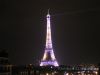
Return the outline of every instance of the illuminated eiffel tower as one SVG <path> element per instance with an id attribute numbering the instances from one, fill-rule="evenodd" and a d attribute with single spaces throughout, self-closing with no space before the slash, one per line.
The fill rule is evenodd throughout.
<path id="1" fill-rule="evenodd" d="M 50 16 L 49 11 L 48 9 L 48 13 L 46 17 L 47 19 L 47 27 L 46 40 L 46 45 L 44 55 L 40 63 L 40 66 L 47 66 L 51 65 L 55 66 L 59 66 L 57 61 L 55 57 L 52 45 L 51 33 L 50 20 Z"/>

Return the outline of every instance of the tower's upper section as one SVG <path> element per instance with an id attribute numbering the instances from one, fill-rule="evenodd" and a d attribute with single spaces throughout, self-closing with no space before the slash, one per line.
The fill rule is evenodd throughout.
<path id="1" fill-rule="evenodd" d="M 48 8 L 47 18 L 50 18 L 49 10 Z"/>
<path id="2" fill-rule="evenodd" d="M 46 48 L 52 48 L 52 44 L 51 33 L 51 29 L 50 22 L 50 18 L 49 9 L 48 12 L 46 19 L 47 17 L 47 27 L 46 40 Z"/>

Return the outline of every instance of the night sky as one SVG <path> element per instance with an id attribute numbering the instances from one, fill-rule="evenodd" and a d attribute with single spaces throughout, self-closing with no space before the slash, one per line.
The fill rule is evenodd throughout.
<path id="1" fill-rule="evenodd" d="M 0 49 L 3 49 L 8 50 L 9 56 L 9 61 L 13 64 L 28 64 L 33 63 L 31 64 L 37 63 L 40 61 L 43 56 L 45 47 L 46 31 L 46 16 L 48 8 L 50 8 L 51 20 L 52 36 L 54 52 L 59 64 L 71 64 L 90 63 L 99 63 L 100 61 L 100 14 L 100 3 L 96 0 L 0 0 Z"/>

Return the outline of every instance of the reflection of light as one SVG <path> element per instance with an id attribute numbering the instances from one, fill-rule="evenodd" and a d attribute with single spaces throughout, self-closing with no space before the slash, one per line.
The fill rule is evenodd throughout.
<path id="1" fill-rule="evenodd" d="M 47 72 L 46 75 L 49 75 Z"/>
<path id="2" fill-rule="evenodd" d="M 55 70 L 54 73 L 57 73 Z"/>
<path id="3" fill-rule="evenodd" d="M 51 56 L 53 61 L 55 58 L 53 50 L 52 51 Z"/>
<path id="4" fill-rule="evenodd" d="M 52 66 L 51 67 L 52 69 Z"/>
<path id="5" fill-rule="evenodd" d="M 67 72 L 66 75 L 69 75 Z"/>
<path id="6" fill-rule="evenodd" d="M 65 72 L 64 75 L 68 75 L 70 74 Z"/>
<path id="7" fill-rule="evenodd" d="M 97 71 L 93 72 L 97 75 L 98 75 L 98 72 Z"/>
<path id="8" fill-rule="evenodd" d="M 59 66 L 57 62 L 55 61 L 41 61 L 40 67 L 41 66 L 46 65 L 44 66 L 49 65 Z"/>
<path id="9" fill-rule="evenodd" d="M 43 60 L 45 60 L 47 56 L 46 57 L 46 53 L 44 53 Z"/>
<path id="10" fill-rule="evenodd" d="M 32 64 L 28 64 L 31 66 L 32 66 Z"/>
<path id="11" fill-rule="evenodd" d="M 79 70 L 77 73 L 81 73 Z"/>

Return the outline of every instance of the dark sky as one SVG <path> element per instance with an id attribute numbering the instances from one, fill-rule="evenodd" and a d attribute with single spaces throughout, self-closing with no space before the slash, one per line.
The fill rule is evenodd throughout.
<path id="1" fill-rule="evenodd" d="M 11 63 L 16 64 L 24 64 L 35 63 L 39 61 L 42 57 L 44 52 L 45 45 L 46 27 L 46 19 L 47 9 L 50 8 L 52 31 L 53 48 L 54 48 L 55 55 L 57 59 L 60 64 L 70 64 L 89 63 L 99 63 L 100 61 L 100 25 L 100 3 L 96 0 L 0 0 L 0 45 L 0 49 L 4 49 L 8 50 L 9 54 L 9 59 Z"/>

